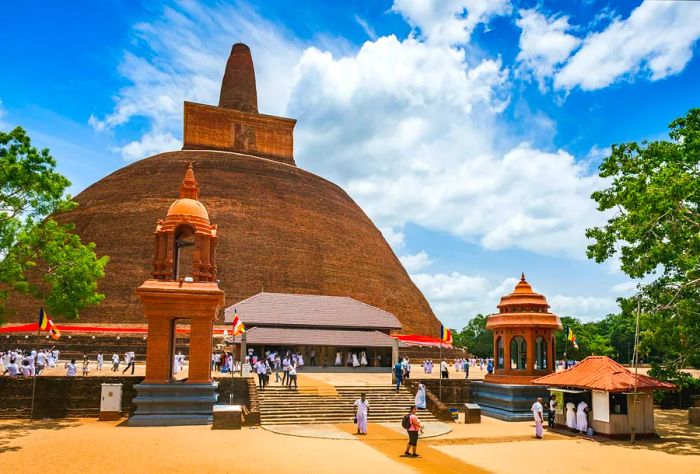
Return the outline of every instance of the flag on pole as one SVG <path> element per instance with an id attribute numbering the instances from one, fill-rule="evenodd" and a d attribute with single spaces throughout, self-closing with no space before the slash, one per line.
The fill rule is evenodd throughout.
<path id="1" fill-rule="evenodd" d="M 43 331 L 48 330 L 49 330 L 49 323 L 50 319 L 48 314 L 45 311 L 43 307 L 41 307 L 39 313 L 39 319 L 38 323 L 39 325 L 39 329 Z"/>
<path id="2" fill-rule="evenodd" d="M 452 344 L 453 340 L 451 331 L 443 325 L 441 325 L 441 329 L 440 338 L 443 342 L 448 344 Z"/>
<path id="3" fill-rule="evenodd" d="M 572 342 L 574 348 L 578 350 L 578 347 L 577 340 L 573 331 L 569 326 L 567 326 L 566 331 L 566 336 L 567 340 Z"/>
<path id="4" fill-rule="evenodd" d="M 48 319 L 49 327 L 49 336 L 54 340 L 58 340 L 61 336 L 61 334 L 59 330 L 52 320 Z"/>
<path id="5" fill-rule="evenodd" d="M 240 319 L 237 314 L 236 309 L 234 309 L 234 316 L 232 322 L 233 328 L 233 332 L 234 336 L 237 336 L 242 335 L 245 331 L 245 327 Z"/>

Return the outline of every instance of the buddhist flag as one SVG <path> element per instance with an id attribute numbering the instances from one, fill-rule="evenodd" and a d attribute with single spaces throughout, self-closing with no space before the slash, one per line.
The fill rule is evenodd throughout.
<path id="1" fill-rule="evenodd" d="M 452 334 L 450 330 L 442 325 L 441 324 L 441 328 L 440 339 L 444 342 L 448 344 L 452 344 L 453 339 L 452 338 Z"/>
<path id="2" fill-rule="evenodd" d="M 245 331 L 245 327 L 242 322 L 239 318 L 235 309 L 234 310 L 234 317 L 232 322 L 233 328 L 233 332 L 234 336 L 242 335 Z"/>
<path id="3" fill-rule="evenodd" d="M 578 346 L 576 338 L 572 329 L 568 326 L 567 325 L 566 332 L 566 338 L 567 340 L 572 342 L 575 349 L 578 349 Z"/>
<path id="4" fill-rule="evenodd" d="M 60 338 L 61 334 L 59 330 L 52 320 L 48 319 L 49 327 L 49 335 L 53 340 L 57 340 Z"/>
<path id="5" fill-rule="evenodd" d="M 39 322 L 38 320 L 39 329 L 43 331 L 48 330 L 49 330 L 49 323 L 50 319 L 48 314 L 45 311 L 43 307 L 41 307 L 39 313 Z"/>

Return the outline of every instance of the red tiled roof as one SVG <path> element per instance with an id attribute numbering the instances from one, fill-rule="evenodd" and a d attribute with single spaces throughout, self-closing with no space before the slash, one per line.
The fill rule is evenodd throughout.
<path id="1" fill-rule="evenodd" d="M 246 331 L 246 344 L 311 345 L 346 347 L 392 347 L 394 339 L 387 335 L 378 331 L 349 330 L 335 329 L 312 329 L 271 327 L 257 326 Z M 234 343 L 241 343 L 241 336 L 236 336 Z"/>
<path id="2" fill-rule="evenodd" d="M 305 295 L 262 292 L 229 307 L 225 311 L 226 320 L 231 321 L 235 309 L 241 321 L 247 326 L 303 326 L 378 329 L 400 329 L 401 325 L 399 321 L 393 314 L 348 297 L 317 295 Z"/>
<path id="3" fill-rule="evenodd" d="M 620 392 L 632 390 L 636 384 L 637 389 L 664 389 L 671 390 L 676 389 L 674 385 L 666 382 L 662 382 L 645 375 L 632 373 L 625 367 L 606 356 L 589 356 L 578 364 L 562 372 L 550 374 L 533 380 L 533 384 L 552 386 Z"/>

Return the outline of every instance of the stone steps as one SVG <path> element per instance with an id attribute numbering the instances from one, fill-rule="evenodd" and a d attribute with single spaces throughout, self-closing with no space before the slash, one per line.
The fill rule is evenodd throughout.
<path id="1" fill-rule="evenodd" d="M 400 422 L 403 417 L 414 402 L 414 397 L 404 386 L 397 392 L 393 386 L 335 386 L 336 396 L 324 396 L 315 394 L 313 390 L 295 391 L 283 387 L 269 386 L 265 389 L 258 392 L 260 405 L 261 420 L 262 424 L 300 424 L 323 423 L 352 423 L 354 412 L 354 401 L 359 398 L 360 393 L 365 393 L 371 405 L 370 409 L 369 422 Z M 421 419 L 428 421 L 436 421 L 435 417 L 429 412 L 421 412 Z"/>

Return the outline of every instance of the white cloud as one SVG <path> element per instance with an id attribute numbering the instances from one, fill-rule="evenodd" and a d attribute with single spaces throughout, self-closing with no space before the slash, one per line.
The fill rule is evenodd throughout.
<path id="1" fill-rule="evenodd" d="M 585 90 L 593 90 L 605 87 L 621 79 L 631 79 L 637 76 L 649 77 L 652 81 L 661 79 L 681 71 L 691 59 L 694 45 L 700 37 L 700 9 L 695 2 L 645 1 L 633 11 L 627 19 L 615 19 L 603 31 L 590 34 L 586 37 L 581 47 L 555 76 L 554 83 L 556 88 L 568 90 L 578 87 Z"/>
<path id="2" fill-rule="evenodd" d="M 623 296 L 628 296 L 636 292 L 636 288 L 639 283 L 638 281 L 633 280 L 614 285 L 611 289 L 611 293 Z"/>
<path id="3" fill-rule="evenodd" d="M 408 273 L 416 273 L 430 266 L 434 261 L 429 257 L 428 253 L 424 251 L 421 251 L 416 254 L 399 256 L 399 258 L 404 267 Z"/>
<path id="4" fill-rule="evenodd" d="M 602 319 L 608 314 L 618 312 L 619 310 L 616 300 L 612 298 L 589 296 L 568 296 L 559 294 L 552 297 L 548 297 L 548 301 L 551 306 L 551 311 L 560 316 L 570 316 L 575 317 L 584 321 L 590 321 Z"/>
<path id="5" fill-rule="evenodd" d="M 467 275 L 457 272 L 450 273 L 427 274 L 423 273 L 412 275 L 412 279 L 429 301 L 435 314 L 446 326 L 459 329 L 465 325 L 466 321 L 478 313 L 491 313 L 494 309 L 496 304 L 488 300 L 489 283 L 485 277 Z"/>
<path id="6" fill-rule="evenodd" d="M 372 41 L 375 41 L 378 37 L 373 27 L 363 18 L 356 14 L 354 17 L 355 20 L 361 27 Z"/>
<path id="7" fill-rule="evenodd" d="M 491 18 L 509 13 L 511 9 L 510 0 L 395 0 L 391 10 L 398 13 L 413 27 L 420 29 L 423 38 L 430 43 L 443 44 L 454 44 L 467 43 L 475 27 L 480 24 L 488 24 Z"/>
<path id="8" fill-rule="evenodd" d="M 150 131 L 144 135 L 137 141 L 133 141 L 122 147 L 120 151 L 123 157 L 127 161 L 135 161 L 166 150 L 173 150 L 181 148 L 181 141 L 175 138 L 169 133 L 161 133 L 154 131 Z"/>
<path id="9" fill-rule="evenodd" d="M 547 17 L 535 9 L 519 11 L 520 17 L 516 21 L 517 26 L 522 30 L 519 42 L 520 51 L 516 59 L 520 62 L 523 69 L 531 72 L 540 84 L 540 88 L 544 91 L 545 79 L 553 74 L 556 66 L 564 62 L 575 48 L 580 44 L 581 40 L 566 32 L 571 29 L 567 16 L 557 16 Z"/>
<path id="10" fill-rule="evenodd" d="M 3 106 L 2 100 L 0 98 L 0 130 L 6 131 L 10 131 L 6 129 L 10 128 L 9 127 L 9 124 L 4 121 L 4 117 L 6 116 L 6 112 Z"/>
<path id="11" fill-rule="evenodd" d="M 379 229 L 383 235 L 388 244 L 392 247 L 395 252 L 397 252 L 402 249 L 405 245 L 405 234 L 400 230 L 398 230 L 390 226 L 388 227 L 379 226 Z"/>

